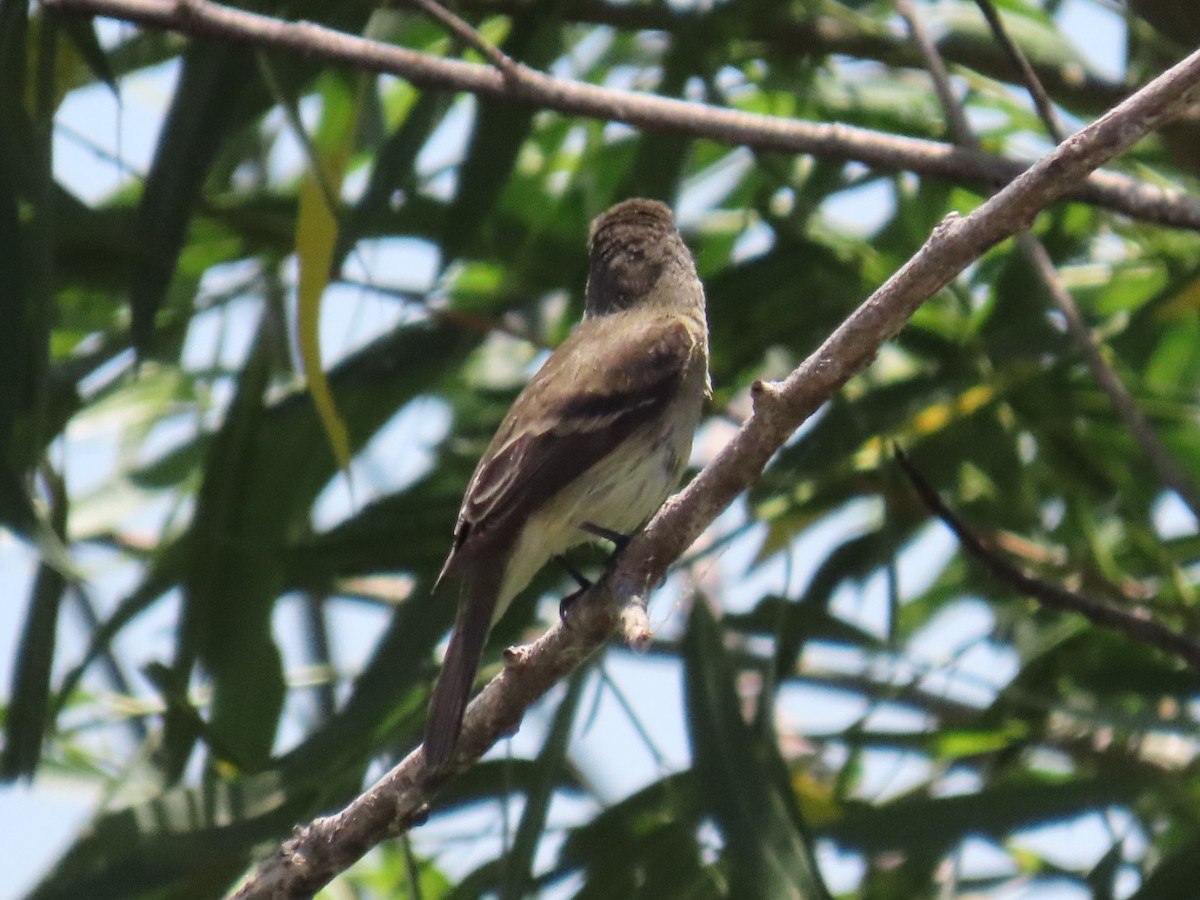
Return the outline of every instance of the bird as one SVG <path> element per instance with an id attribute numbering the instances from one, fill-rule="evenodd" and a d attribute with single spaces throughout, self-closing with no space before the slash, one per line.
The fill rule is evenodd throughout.
<path id="1" fill-rule="evenodd" d="M 424 739 L 425 764 L 437 772 L 451 763 L 467 703 L 491 627 L 543 566 L 577 544 L 602 539 L 619 542 L 646 522 L 680 483 L 710 388 L 705 294 L 693 258 L 675 224 L 670 208 L 657 200 L 631 198 L 615 204 L 592 220 L 588 236 L 589 264 L 583 318 L 551 354 L 519 394 L 480 459 L 464 495 L 453 534 L 452 547 L 433 590 L 450 581 L 458 584 L 458 612 L 433 694 Z"/>

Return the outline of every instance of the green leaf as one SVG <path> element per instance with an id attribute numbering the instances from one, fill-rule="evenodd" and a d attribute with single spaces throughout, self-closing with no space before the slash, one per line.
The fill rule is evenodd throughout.
<path id="1" fill-rule="evenodd" d="M 1194 896 L 1197 879 L 1200 875 L 1200 840 L 1191 840 L 1175 850 L 1155 867 L 1136 892 L 1129 896 L 1126 900 L 1189 900 Z"/>
<path id="2" fill-rule="evenodd" d="M 459 168 L 458 185 L 453 202 L 447 212 L 442 239 L 444 265 L 470 249 L 481 224 L 488 220 L 492 209 L 514 169 L 518 154 L 530 135 L 535 113 L 533 108 L 517 107 L 504 101 L 479 99 L 476 119 L 465 158 Z M 561 32 L 555 20 L 555 3 L 539 0 L 513 17 L 513 24 L 503 49 L 512 57 L 538 68 L 552 60 L 561 49 Z"/>
<path id="3" fill-rule="evenodd" d="M 722 630 L 703 601 L 694 602 L 683 644 L 691 745 L 697 775 L 705 786 L 704 801 L 722 833 L 730 869 L 732 895 L 740 897 L 785 898 L 829 898 L 816 866 L 786 776 L 786 769 L 773 743 L 750 729 L 742 717 L 735 689 L 735 673 L 722 643 Z"/>
<path id="4" fill-rule="evenodd" d="M 0 765 L 0 778 L 7 780 L 34 775 L 41 757 L 43 743 L 51 725 L 49 704 L 51 667 L 54 660 L 61 603 L 68 581 L 52 564 L 42 563 L 38 568 L 32 589 L 27 617 L 20 639 L 4 725 L 5 739 Z M 56 486 L 54 527 L 59 535 L 64 532 L 66 520 L 65 488 L 60 481 Z"/>
<path id="5" fill-rule="evenodd" d="M 210 724 L 222 747 L 232 751 L 230 762 L 251 772 L 260 768 L 269 756 L 284 698 L 282 662 L 271 631 L 271 613 L 280 577 L 275 560 L 290 510 L 289 505 L 260 492 L 269 486 L 252 476 L 265 462 L 257 455 L 265 448 L 260 436 L 263 397 L 270 373 L 265 326 L 247 363 L 224 425 L 212 443 L 191 529 L 186 539 L 188 559 L 184 585 L 185 603 L 175 667 L 180 684 L 186 685 L 193 660 L 198 660 L 212 680 L 213 694 Z M 192 729 L 176 716 L 169 716 L 164 744 L 167 778 L 177 779 L 190 752 Z"/>
<path id="6" fill-rule="evenodd" d="M 1128 772 L 1126 778 L 1027 779 L 999 784 L 966 795 L 943 797 L 911 796 L 878 806 L 853 805 L 842 820 L 829 825 L 828 836 L 849 847 L 871 855 L 896 849 L 934 859 L 971 835 L 1001 840 L 1015 830 L 1068 819 L 1115 804 L 1130 803 L 1151 784 L 1151 780 Z"/>
<path id="7" fill-rule="evenodd" d="M 527 896 L 533 882 L 535 853 L 547 828 L 547 817 L 557 773 L 563 769 L 579 703 L 586 683 L 587 669 L 580 669 L 569 679 L 566 694 L 554 716 L 549 735 L 537 761 L 538 779 L 526 795 L 526 802 L 511 850 L 505 857 L 499 896 L 503 900 L 519 900 Z"/>
<path id="8" fill-rule="evenodd" d="M 156 324 L 156 318 L 185 242 L 188 225 L 195 213 L 203 182 L 229 128 L 236 104 L 229 101 L 244 87 L 249 58 L 247 51 L 208 44 L 197 44 L 183 57 L 178 86 L 161 131 L 153 163 L 139 205 L 138 223 L 140 255 L 131 286 L 132 327 L 134 344 L 142 354 L 149 348 Z"/>
<path id="9" fill-rule="evenodd" d="M 30 900 L 66 900 L 85 896 L 99 900 L 144 900 L 166 896 L 199 898 L 221 896 L 249 862 L 251 848 L 258 842 L 287 831 L 311 799 L 316 785 L 286 781 L 273 771 L 229 782 L 213 781 L 204 786 L 167 791 L 145 802 L 98 817 L 30 896 Z"/>
<path id="10" fill-rule="evenodd" d="M 118 92 L 116 77 L 96 34 L 94 21 L 67 16 L 59 24 L 94 77 L 107 85 L 115 96 Z"/>

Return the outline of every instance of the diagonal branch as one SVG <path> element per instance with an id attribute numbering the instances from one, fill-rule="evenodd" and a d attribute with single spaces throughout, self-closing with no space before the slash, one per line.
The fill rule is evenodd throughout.
<path id="1" fill-rule="evenodd" d="M 967 553 L 982 563 L 998 581 L 1034 598 L 1046 607 L 1079 614 L 1096 624 L 1113 629 L 1183 660 L 1194 669 L 1200 670 L 1200 644 L 1143 613 L 1130 611 L 1089 596 L 1072 591 L 1060 585 L 1032 575 L 987 548 L 979 538 L 941 499 L 937 492 L 916 468 L 900 448 L 894 447 L 895 457 L 925 505 L 951 530 Z"/>
<path id="2" fill-rule="evenodd" d="M 944 114 L 949 132 L 956 144 L 975 150 L 979 150 L 979 141 L 971 128 L 964 111 L 953 92 L 947 67 L 936 46 L 925 30 L 911 0 L 896 0 L 896 10 L 905 21 L 914 42 L 918 47 L 923 57 Z"/>
<path id="3" fill-rule="evenodd" d="M 521 76 L 518 63 L 486 39 L 474 28 L 460 17 L 435 0 L 410 0 L 428 15 L 436 20 L 467 45 L 475 50 L 507 77 L 511 80 L 519 80 Z"/>
<path id="4" fill-rule="evenodd" d="M 1098 340 L 1088 326 L 1074 299 L 1064 285 L 1045 246 L 1033 233 L 1025 232 L 1016 237 L 1018 248 L 1048 293 L 1055 307 L 1065 319 L 1069 333 L 1083 355 L 1093 379 L 1108 397 L 1118 417 L 1130 432 L 1139 448 L 1152 465 L 1161 484 L 1175 492 L 1200 523 L 1200 494 L 1195 483 L 1162 442 L 1126 385 L 1103 357 Z M 897 9 L 908 24 L 914 40 L 927 60 L 927 66 L 957 142 L 971 149 L 978 149 L 979 142 L 950 88 L 946 67 L 936 47 L 928 38 L 909 0 L 897 0 Z M 1057 119 L 1046 123 L 1054 136 Z M 997 19 L 993 26 L 1003 32 L 1003 24 Z M 1037 84 L 1036 76 L 1031 72 L 1026 74 Z M 976 0 L 986 7 L 989 0 Z"/>
<path id="5" fill-rule="evenodd" d="M 294 51 L 309 58 L 402 77 L 420 87 L 498 97 L 526 106 L 700 138 L 761 151 L 811 154 L 825 159 L 854 160 L 886 170 L 911 171 L 920 175 L 997 187 L 1010 183 L 1028 169 L 1028 163 L 935 142 L 887 134 L 835 123 L 816 123 L 768 116 L 554 78 L 518 65 L 502 73 L 492 66 L 447 59 L 353 36 L 306 22 L 287 22 L 203 0 L 42 0 L 46 9 L 104 16 L 196 36 Z M 1164 189 L 1113 173 L 1095 173 L 1080 179 L 1064 197 L 1111 209 L 1131 217 L 1172 227 L 1200 229 L 1200 200 L 1180 191 Z"/>
<path id="6" fill-rule="evenodd" d="M 1129 389 L 1105 359 L 1098 340 L 1084 319 L 1076 303 L 1059 278 L 1052 259 L 1042 242 L 1031 234 L 1018 235 L 1019 246 L 1048 291 L 1056 309 L 1062 314 L 1072 337 L 1083 355 L 1092 377 L 1109 399 L 1118 417 L 1129 431 L 1143 454 L 1153 467 L 1160 484 L 1173 491 L 1189 509 L 1196 520 L 1200 524 L 1200 492 L 1191 476 L 1186 472 L 1159 437 Z"/>
<path id="7" fill-rule="evenodd" d="M 770 459 L 800 424 L 873 359 L 883 343 L 896 334 L 926 298 L 942 288 L 990 247 L 1028 227 L 1040 210 L 1063 196 L 1103 162 L 1124 151 L 1195 98 L 1200 80 L 1199 50 L 1088 127 L 1074 135 L 968 216 L 948 215 L 914 257 L 871 296 L 785 381 L 755 384 L 753 413 L 721 453 L 680 493 L 669 500 L 641 533 L 634 537 L 608 573 L 573 607 L 570 627 L 558 622 L 533 644 L 510 652 L 506 667 L 467 709 L 453 771 L 462 771 L 502 737 L 516 730 L 526 709 L 611 637 L 629 609 L 634 626 L 645 618 L 637 613 L 648 589 L 663 578 L 668 567 L 735 498 L 757 480 Z M 419 748 L 341 812 L 305 825 L 259 868 L 237 892 L 238 898 L 307 898 L 379 842 L 399 834 L 423 820 L 430 801 L 447 775 L 433 777 L 426 769 L 423 753 Z"/>
<path id="8" fill-rule="evenodd" d="M 791 59 L 838 56 L 875 61 L 893 68 L 924 68 L 924 62 L 904 35 L 882 16 L 851 12 L 843 5 L 779 3 L 774 10 L 764 7 L 761 15 L 740 17 L 736 25 L 744 39 Z M 571 0 L 561 6 L 559 13 L 568 23 L 601 25 L 624 31 L 659 31 L 675 36 L 688 35 L 702 41 L 725 40 L 729 33 L 729 13 L 723 4 L 697 4 L 631 3 L 618 0 Z M 1068 107 L 1082 114 L 1107 109 L 1128 96 L 1136 87 L 1100 78 L 1083 66 L 1065 62 L 1051 52 L 1032 62 L 1041 82 Z M 1011 77 L 1010 57 L 994 42 L 975 35 L 969 27 L 953 28 L 938 41 L 939 52 L 948 62 L 960 64 L 990 78 L 1004 81 Z M 529 9 L 537 0 L 461 0 L 458 8 L 480 16 L 513 15 Z"/>
<path id="9" fill-rule="evenodd" d="M 1041 119 L 1052 139 L 1060 144 L 1067 134 L 1051 100 L 1034 69 L 1021 49 L 1012 39 L 999 14 L 991 0 L 975 0 L 996 39 L 1017 70 L 1030 96 Z"/>

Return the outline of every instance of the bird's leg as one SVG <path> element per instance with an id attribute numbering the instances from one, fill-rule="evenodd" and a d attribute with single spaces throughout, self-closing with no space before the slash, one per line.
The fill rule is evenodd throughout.
<path id="1" fill-rule="evenodd" d="M 581 592 L 591 587 L 593 583 L 573 566 L 569 563 L 565 557 L 560 555 L 554 558 L 559 563 L 578 585 L 580 590 L 577 593 Z"/>
<path id="2" fill-rule="evenodd" d="M 559 608 L 560 619 L 565 622 L 573 605 L 586 590 L 591 587 L 592 583 L 570 565 L 561 555 L 558 560 L 579 585 L 579 590 L 573 592 L 562 599 Z M 582 522 L 579 527 L 584 531 L 594 536 L 610 542 L 615 546 L 614 557 L 622 552 L 629 542 L 630 536 L 589 522 Z"/>
<path id="3" fill-rule="evenodd" d="M 565 623 L 572 607 L 577 600 L 592 586 L 592 582 L 576 569 L 562 555 L 555 558 L 579 586 L 578 590 L 567 595 L 560 600 L 559 611 L 560 619 Z"/>
<path id="4" fill-rule="evenodd" d="M 589 522 L 582 522 L 579 527 L 584 531 L 594 536 L 610 542 L 616 547 L 615 555 L 623 551 L 630 541 L 630 536 L 620 532 Z"/>

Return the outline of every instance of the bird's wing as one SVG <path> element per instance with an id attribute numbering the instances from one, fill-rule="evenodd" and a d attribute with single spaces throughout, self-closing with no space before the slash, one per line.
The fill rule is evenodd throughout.
<path id="1" fill-rule="evenodd" d="M 621 327 L 621 313 L 583 321 L 545 363 L 515 401 L 475 471 L 460 512 L 454 549 L 445 569 L 450 570 L 456 551 L 468 540 L 486 541 L 489 536 L 520 531 L 505 525 L 519 523 L 603 457 L 641 425 L 653 419 L 674 398 L 697 346 L 687 327 L 675 317 L 653 318 L 634 331 Z M 530 421 L 538 408 L 545 413 Z"/>

